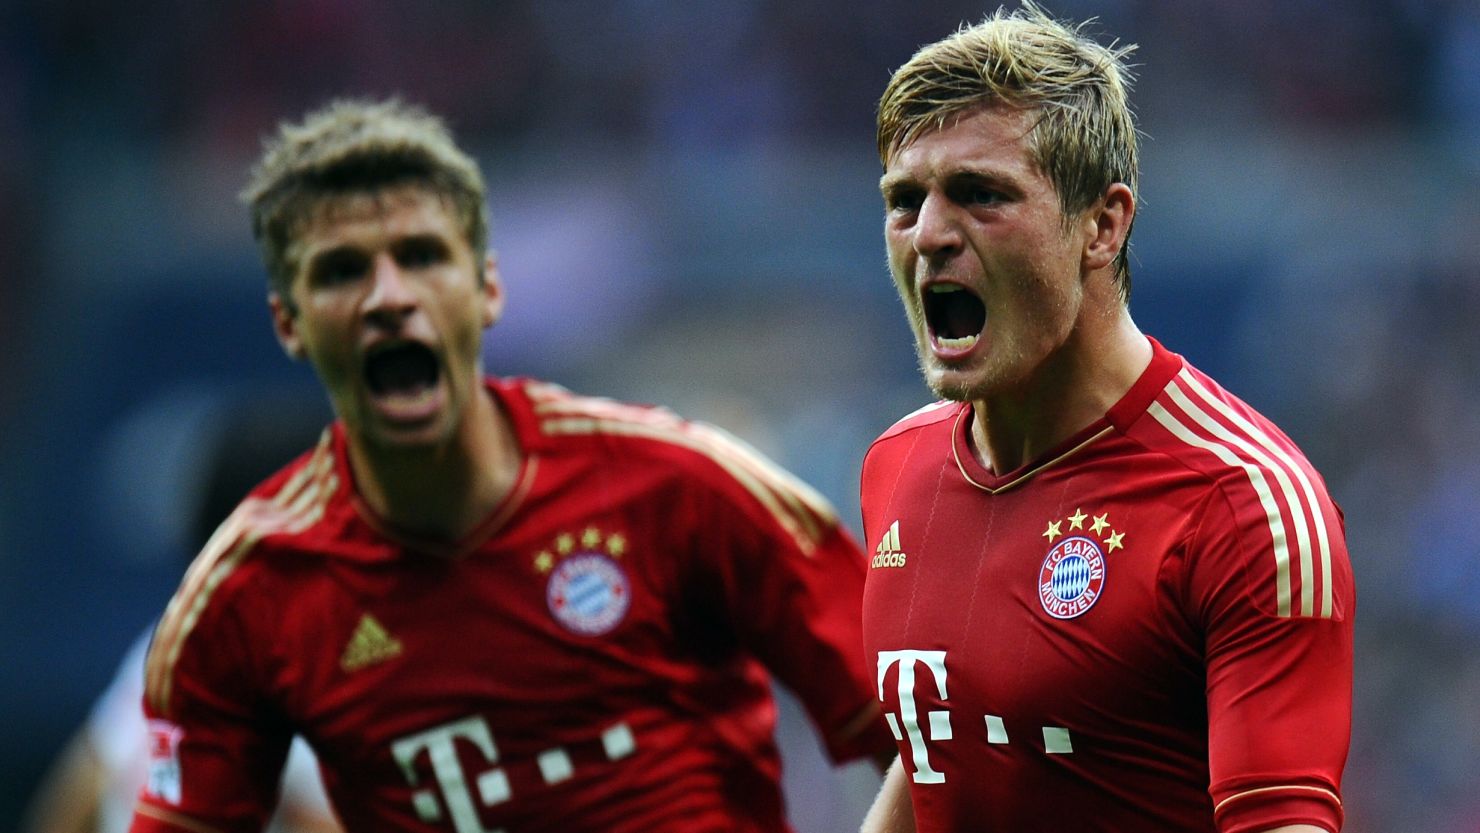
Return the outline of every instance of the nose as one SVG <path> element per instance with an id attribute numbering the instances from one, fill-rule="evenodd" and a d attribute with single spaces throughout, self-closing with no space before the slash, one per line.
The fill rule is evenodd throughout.
<path id="1" fill-rule="evenodd" d="M 936 260 L 959 252 L 962 248 L 962 240 L 953 205 L 943 194 L 931 193 L 925 197 L 917 213 L 912 243 L 917 254 L 928 260 Z"/>
<path id="2" fill-rule="evenodd" d="M 397 325 L 418 307 L 418 299 L 401 267 L 389 253 L 380 253 L 374 259 L 369 293 L 365 297 L 362 307 L 367 317 L 376 322 L 389 325 Z"/>

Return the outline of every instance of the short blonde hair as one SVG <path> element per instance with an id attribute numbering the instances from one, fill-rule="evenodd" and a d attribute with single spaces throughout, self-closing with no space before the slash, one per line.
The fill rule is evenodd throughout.
<path id="1" fill-rule="evenodd" d="M 473 251 L 480 254 L 487 245 L 488 223 L 484 182 L 476 161 L 458 147 L 443 121 L 422 109 L 393 100 L 337 100 L 309 114 L 299 123 L 283 122 L 264 145 L 264 151 L 240 197 L 250 208 L 254 235 L 260 245 L 272 289 L 286 297 L 297 264 L 290 262 L 293 239 L 314 210 L 327 199 L 403 186 L 421 187 L 450 201 Z"/>
<path id="2" fill-rule="evenodd" d="M 1138 175 L 1137 133 L 1127 94 L 1134 78 L 1124 61 L 1136 46 L 1101 45 L 1082 33 L 1084 26 L 1057 22 L 1030 0 L 1023 0 L 1022 8 L 1009 13 L 1001 7 L 987 19 L 921 49 L 895 72 L 877 105 L 877 147 L 883 164 L 924 132 L 943 128 L 947 121 L 977 107 L 999 103 L 1040 112 L 1029 139 L 1033 159 L 1053 184 L 1067 219 L 1094 204 L 1111 184 L 1121 181 L 1136 194 Z M 1122 297 L 1129 298 L 1128 234 L 1114 265 Z"/>

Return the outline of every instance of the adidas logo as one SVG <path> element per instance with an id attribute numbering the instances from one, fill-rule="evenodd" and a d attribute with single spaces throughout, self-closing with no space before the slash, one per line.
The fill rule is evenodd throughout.
<path id="1" fill-rule="evenodd" d="M 386 629 L 373 617 L 367 613 L 362 616 L 341 657 L 340 664 L 341 669 L 347 672 L 355 671 L 370 665 L 388 660 L 399 655 L 402 651 L 402 643 L 390 635 Z"/>
<path id="2" fill-rule="evenodd" d="M 907 557 L 900 547 L 899 521 L 895 520 L 885 533 L 876 548 L 876 553 L 871 562 L 872 568 L 889 567 L 905 567 Z"/>

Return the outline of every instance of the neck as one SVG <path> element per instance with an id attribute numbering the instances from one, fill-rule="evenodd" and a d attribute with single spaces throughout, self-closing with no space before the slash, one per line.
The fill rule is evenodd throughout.
<path id="1" fill-rule="evenodd" d="M 381 520 L 395 530 L 417 538 L 453 543 L 469 533 L 510 493 L 520 468 L 521 456 L 509 417 L 499 408 L 488 391 L 479 385 L 451 439 L 433 448 L 389 449 L 369 446 L 361 439 L 350 436 L 349 455 L 359 495 Z"/>
<path id="2" fill-rule="evenodd" d="M 988 469 L 1002 475 L 1035 460 L 1104 416 L 1130 389 L 1152 360 L 1151 342 L 1136 328 L 1125 308 L 1121 305 L 1098 330 L 1081 327 L 1033 373 L 1028 383 L 1021 388 L 973 401 L 973 417 L 970 436 L 974 454 Z"/>

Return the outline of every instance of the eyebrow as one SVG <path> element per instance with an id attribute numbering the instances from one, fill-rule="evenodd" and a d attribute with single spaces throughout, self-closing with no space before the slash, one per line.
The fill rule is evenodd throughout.
<path id="1" fill-rule="evenodd" d="M 1003 173 L 964 165 L 950 169 L 939 179 L 948 185 L 952 183 L 964 181 L 981 181 L 1007 190 L 1022 191 L 1022 186 L 1016 177 Z M 880 192 L 886 194 L 895 189 L 906 186 L 920 186 L 920 180 L 916 177 L 901 173 L 886 173 L 880 178 L 879 185 Z"/>
<path id="2" fill-rule="evenodd" d="M 301 260 L 304 265 L 311 269 L 316 265 L 337 258 L 355 254 L 360 251 L 359 247 L 349 244 L 341 244 L 316 251 L 310 256 Z"/>
<path id="3" fill-rule="evenodd" d="M 893 188 L 905 183 L 911 182 L 914 178 L 901 174 L 897 174 L 885 173 L 879 180 L 879 190 L 886 193 Z"/>

